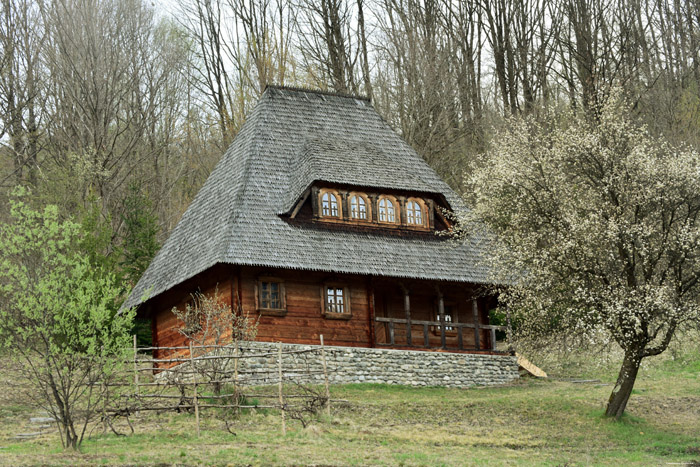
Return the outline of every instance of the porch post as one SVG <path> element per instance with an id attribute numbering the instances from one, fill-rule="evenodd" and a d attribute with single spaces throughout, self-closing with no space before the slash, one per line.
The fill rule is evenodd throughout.
<path id="1" fill-rule="evenodd" d="M 443 294 L 441 292 L 438 287 L 437 293 L 438 291 L 438 309 L 440 325 L 441 348 L 446 350 L 445 326 L 445 315 Z"/>
<path id="2" fill-rule="evenodd" d="M 376 343 L 375 326 L 375 301 L 374 286 L 371 275 L 368 282 L 368 294 L 369 316 L 369 343 L 370 347 L 375 347 Z"/>
<path id="3" fill-rule="evenodd" d="M 479 320 L 478 303 L 475 297 L 472 301 L 472 305 L 474 324 L 475 346 L 476 350 L 480 350 L 480 339 Z"/>
<path id="4" fill-rule="evenodd" d="M 404 294 L 404 306 L 406 323 L 407 339 L 407 344 L 409 347 L 412 346 L 411 320 L 410 307 L 410 297 L 409 292 L 407 287 L 402 286 Z"/>

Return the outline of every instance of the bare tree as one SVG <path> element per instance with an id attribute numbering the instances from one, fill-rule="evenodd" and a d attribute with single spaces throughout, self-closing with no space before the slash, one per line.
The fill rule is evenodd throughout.
<path id="1" fill-rule="evenodd" d="M 43 103 L 42 81 L 43 73 L 40 58 L 45 36 L 40 12 L 37 4 L 29 0 L 3 0 L 0 4 L 0 46 L 3 50 L 0 62 L 0 141 L 7 135 L 9 143 L 5 149 L 11 154 L 12 164 L 11 173 L 7 176 L 0 175 L 0 184 L 11 179 L 13 183 L 20 184 L 26 182 L 36 185 L 39 162 L 41 131 L 40 127 Z M 3 141 L 0 145 L 5 146 Z"/>
<path id="2" fill-rule="evenodd" d="M 236 350 L 241 342 L 254 340 L 257 333 L 257 321 L 252 318 L 243 309 L 241 300 L 237 296 L 233 301 L 235 308 L 223 300 L 217 288 L 212 295 L 197 293 L 193 294 L 191 303 L 186 304 L 184 311 L 173 307 L 172 312 L 184 324 L 179 328 L 179 332 L 198 347 L 194 357 L 204 356 L 211 354 L 217 355 L 231 351 L 220 348 L 231 343 Z M 198 362 L 193 370 L 198 372 L 212 384 L 217 395 L 221 393 L 223 384 L 222 380 L 231 373 L 228 359 L 207 359 L 202 362 Z"/>
<path id="3" fill-rule="evenodd" d="M 306 70 L 314 84 L 321 87 L 330 87 L 340 93 L 357 93 L 356 70 L 359 48 L 354 40 L 353 19 L 354 12 L 351 5 L 345 0 L 301 0 L 299 6 L 304 12 L 304 20 L 298 23 L 299 30 L 297 34 L 299 42 L 298 47 L 304 62 Z"/>

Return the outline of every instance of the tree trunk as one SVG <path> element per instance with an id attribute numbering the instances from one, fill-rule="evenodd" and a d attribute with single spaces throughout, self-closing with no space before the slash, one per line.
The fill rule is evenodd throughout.
<path id="1" fill-rule="evenodd" d="M 78 450 L 78 437 L 70 423 L 72 422 L 61 422 L 61 428 L 64 434 L 64 438 L 65 442 L 64 446 L 66 449 L 70 449 L 75 451 Z"/>
<path id="2" fill-rule="evenodd" d="M 624 412 L 635 382 L 641 361 L 641 357 L 634 353 L 626 352 L 620 372 L 615 386 L 610 396 L 606 409 L 605 415 L 609 417 L 614 417 L 619 420 Z"/>

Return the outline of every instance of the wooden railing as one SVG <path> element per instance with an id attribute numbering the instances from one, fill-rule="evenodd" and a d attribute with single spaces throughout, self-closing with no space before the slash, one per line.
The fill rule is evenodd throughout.
<path id="1" fill-rule="evenodd" d="M 396 346 L 396 326 L 400 325 L 406 329 L 407 341 L 407 346 L 411 347 L 430 348 L 435 348 L 430 346 L 430 327 L 439 331 L 441 346 L 438 348 L 447 349 L 447 337 L 456 331 L 458 350 L 487 350 L 494 351 L 496 343 L 496 330 L 506 331 L 506 326 L 486 325 L 469 323 L 430 321 L 397 318 L 379 317 L 375 317 L 375 322 L 385 323 L 388 329 L 388 334 L 389 342 L 383 343 L 377 342 L 376 345 L 392 346 Z M 414 345 L 412 339 L 412 326 L 422 326 L 423 336 L 423 345 Z M 473 329 L 474 337 L 474 347 L 464 348 L 464 328 Z M 480 342 L 480 331 L 482 329 L 490 331 L 490 348 L 484 348 Z"/>

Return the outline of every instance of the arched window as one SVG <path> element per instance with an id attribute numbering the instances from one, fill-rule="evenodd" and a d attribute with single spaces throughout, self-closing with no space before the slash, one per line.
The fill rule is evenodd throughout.
<path id="1" fill-rule="evenodd" d="M 424 215 L 422 206 L 418 202 L 413 200 L 409 200 L 406 204 L 406 220 L 407 224 L 412 225 L 424 225 Z"/>
<path id="2" fill-rule="evenodd" d="M 379 215 L 379 221 L 382 222 L 396 223 L 396 208 L 395 204 L 392 200 L 388 198 L 382 197 L 379 201 L 379 209 L 378 207 Z"/>
<path id="3" fill-rule="evenodd" d="M 322 193 L 321 202 L 321 210 L 322 216 L 335 217 L 340 217 L 339 210 L 339 204 L 337 195 L 329 192 Z"/>
<path id="4" fill-rule="evenodd" d="M 353 219 L 368 220 L 368 205 L 367 201 L 363 196 L 359 195 L 353 195 L 350 200 L 350 208 L 351 218 Z"/>

